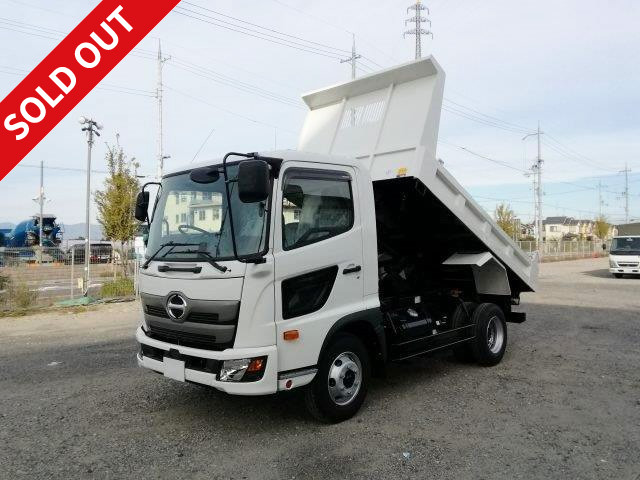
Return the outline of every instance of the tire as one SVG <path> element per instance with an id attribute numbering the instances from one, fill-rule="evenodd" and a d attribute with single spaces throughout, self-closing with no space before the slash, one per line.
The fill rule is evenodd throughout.
<path id="1" fill-rule="evenodd" d="M 475 310 L 472 316 L 475 327 L 475 338 L 471 342 L 471 350 L 475 361 L 479 364 L 485 366 L 492 366 L 498 364 L 502 359 L 506 350 L 507 340 L 507 328 L 504 313 L 501 308 L 494 304 L 490 303 L 481 303 Z"/>
<path id="2" fill-rule="evenodd" d="M 614 273 L 614 277 L 619 279 L 623 277 L 623 274 L 619 273 Z"/>
<path id="3" fill-rule="evenodd" d="M 462 304 L 457 306 L 452 316 L 452 328 L 457 328 L 472 322 L 473 318 L 473 313 L 477 307 L 477 304 L 473 302 L 464 302 L 464 307 Z M 464 342 L 466 343 L 459 344 L 453 347 L 454 357 L 459 361 L 466 363 L 470 362 L 474 359 L 471 348 L 470 342 Z"/>
<path id="4" fill-rule="evenodd" d="M 315 419 L 325 423 L 337 423 L 348 419 L 357 413 L 365 399 L 369 382 L 371 371 L 369 354 L 360 340 L 351 334 L 338 334 L 322 354 L 318 366 L 318 371 L 314 380 L 305 393 L 305 401 L 308 411 Z"/>

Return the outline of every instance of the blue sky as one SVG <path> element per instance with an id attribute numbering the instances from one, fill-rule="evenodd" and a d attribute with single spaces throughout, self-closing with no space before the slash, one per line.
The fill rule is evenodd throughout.
<path id="1" fill-rule="evenodd" d="M 531 181 L 523 175 L 535 158 L 535 138 L 522 141 L 523 131 L 535 130 L 539 119 L 543 130 L 544 185 L 544 214 L 593 218 L 599 210 L 598 181 L 603 182 L 603 211 L 614 221 L 622 221 L 623 170 L 626 161 L 630 168 L 631 217 L 640 218 L 640 66 L 640 31 L 637 27 L 640 5 L 632 0 L 592 1 L 433 0 L 429 5 L 435 40 L 427 39 L 422 51 L 434 54 L 447 73 L 446 95 L 448 108 L 441 121 L 439 156 L 456 177 L 490 211 L 498 201 L 507 201 L 524 220 L 530 220 L 533 211 Z M 347 50 L 351 48 L 351 31 L 356 33 L 358 51 L 367 57 L 360 65 L 368 71 L 412 59 L 414 40 L 401 38 L 409 0 L 391 0 L 383 2 L 321 0 L 183 0 L 182 15 L 173 12 L 141 44 L 135 55 L 126 59 L 16 169 L 0 183 L 1 221 L 15 222 L 34 213 L 38 182 L 37 164 L 42 160 L 51 168 L 84 169 L 86 145 L 77 122 L 79 115 L 91 115 L 104 124 L 103 135 L 94 152 L 94 170 L 104 170 L 105 141 L 114 142 L 117 132 L 127 153 L 141 163 L 140 173 L 154 174 L 156 149 L 155 63 L 152 58 L 161 38 L 164 52 L 172 57 L 165 66 L 165 153 L 170 155 L 168 169 L 189 162 L 211 131 L 215 130 L 200 152 L 198 160 L 213 159 L 230 150 L 246 151 L 294 147 L 305 112 L 299 94 L 349 78 L 351 68 L 335 59 L 271 43 L 187 17 L 196 11 L 219 20 L 232 21 L 225 14 L 301 38 Z M 56 39 L 73 28 L 98 2 L 94 0 L 0 0 L 0 43 L 6 46 L 0 54 L 0 95 L 4 96 L 56 45 Z M 84 175 L 81 171 L 46 169 L 46 193 L 51 201 L 46 208 L 68 224 L 84 220 Z M 98 188 L 105 177 L 98 173 L 93 176 L 93 189 Z"/>

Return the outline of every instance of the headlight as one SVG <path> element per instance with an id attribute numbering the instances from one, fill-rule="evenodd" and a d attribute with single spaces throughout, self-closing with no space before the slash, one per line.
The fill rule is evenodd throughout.
<path id="1" fill-rule="evenodd" d="M 617 268 L 618 266 L 616 262 L 614 260 L 610 259 L 609 258 L 609 263 L 611 268 Z"/>
<path id="2" fill-rule="evenodd" d="M 228 360 L 224 361 L 219 374 L 219 380 L 225 382 L 247 382 L 260 380 L 262 378 L 266 365 L 267 357 L 257 357 L 255 358 L 251 358 Z"/>

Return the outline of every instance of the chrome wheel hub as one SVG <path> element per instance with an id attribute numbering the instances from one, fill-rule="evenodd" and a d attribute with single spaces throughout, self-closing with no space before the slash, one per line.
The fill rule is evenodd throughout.
<path id="1" fill-rule="evenodd" d="M 359 358 L 353 352 L 345 352 L 337 356 L 333 361 L 329 369 L 328 378 L 328 388 L 329 394 L 334 403 L 343 406 L 349 404 L 357 395 L 360 389 L 362 381 L 362 367 Z"/>
<path id="2" fill-rule="evenodd" d="M 504 341 L 504 327 L 502 322 L 497 318 L 499 317 L 493 316 L 489 321 L 487 325 L 487 330 L 486 335 L 487 341 L 487 345 L 489 349 L 493 354 L 497 354 L 501 351 Z"/>

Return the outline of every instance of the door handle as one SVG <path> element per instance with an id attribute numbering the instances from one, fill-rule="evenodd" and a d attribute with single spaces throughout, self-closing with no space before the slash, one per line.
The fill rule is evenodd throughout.
<path id="1" fill-rule="evenodd" d="M 360 272 L 362 269 L 363 268 L 359 265 L 356 266 L 347 268 L 344 269 L 342 273 L 345 275 L 349 274 L 354 273 Z"/>

